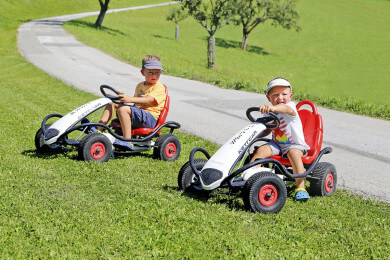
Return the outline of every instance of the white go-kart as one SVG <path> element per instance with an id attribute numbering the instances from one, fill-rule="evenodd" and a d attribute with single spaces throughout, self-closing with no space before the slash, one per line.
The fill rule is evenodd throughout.
<path id="1" fill-rule="evenodd" d="M 96 117 L 107 104 L 113 103 L 119 103 L 118 91 L 111 87 L 103 84 L 100 89 L 104 97 L 94 100 L 75 109 L 64 116 L 60 114 L 51 114 L 45 117 L 42 122 L 40 127 L 35 136 L 35 145 L 38 153 L 57 153 L 70 148 L 77 149 L 80 160 L 91 161 L 106 162 L 118 152 L 125 153 L 137 153 L 152 150 L 155 158 L 167 161 L 171 161 L 175 160 L 179 157 L 181 149 L 181 144 L 179 140 L 173 133 L 174 129 L 180 128 L 180 124 L 173 121 L 165 122 L 169 109 L 169 97 L 166 89 L 167 98 L 163 109 L 158 120 L 157 125 L 153 128 L 132 129 L 132 139 L 127 139 L 123 138 L 119 122 L 116 118 L 111 123 L 109 126 L 93 122 Z M 112 144 L 117 139 L 132 142 L 134 146 L 134 151 L 123 152 L 115 149 Z M 169 133 L 159 135 L 163 127 L 170 129 Z M 103 127 L 103 133 L 96 132 L 97 127 Z M 69 135 L 77 133 L 75 138 L 69 138 Z M 58 119 L 53 123 L 48 123 L 54 118 Z"/>
<path id="2" fill-rule="evenodd" d="M 265 159 L 261 159 L 250 162 L 253 151 L 259 143 L 271 141 L 269 139 L 257 137 L 267 129 L 277 128 L 280 123 L 276 115 L 272 113 L 268 117 L 253 118 L 251 113 L 259 111 L 259 107 L 250 107 L 246 113 L 248 118 L 252 123 L 242 129 L 230 139 L 211 157 L 205 149 L 198 147 L 192 150 L 187 163 L 183 165 L 179 173 L 178 180 L 179 188 L 185 192 L 200 193 L 209 193 L 216 189 L 226 187 L 233 190 L 240 189 L 243 197 L 245 208 L 254 212 L 271 213 L 277 213 L 283 208 L 287 197 L 287 189 L 286 185 L 298 178 L 304 177 L 310 181 L 309 194 L 320 196 L 331 196 L 336 189 L 337 177 L 335 168 L 332 164 L 325 162 L 319 162 L 322 156 L 332 151 L 332 147 L 327 147 L 321 150 L 323 132 L 322 119 L 312 101 L 304 100 L 297 104 L 297 109 L 303 125 L 305 140 L 310 147 L 308 155 L 302 158 L 306 171 L 305 173 L 293 175 L 290 160 L 277 156 Z M 207 159 L 193 157 L 197 151 L 203 153 Z M 303 109 L 308 105 L 311 109 Z"/>

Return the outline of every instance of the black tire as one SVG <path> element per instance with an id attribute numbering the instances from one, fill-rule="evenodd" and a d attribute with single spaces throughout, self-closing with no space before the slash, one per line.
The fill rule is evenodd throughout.
<path id="1" fill-rule="evenodd" d="M 98 133 L 92 133 L 82 137 L 84 138 L 80 141 L 80 145 L 78 150 L 78 154 L 80 159 L 86 161 L 107 162 L 110 158 L 112 154 L 112 145 L 110 141 L 107 137 L 102 134 Z"/>
<path id="2" fill-rule="evenodd" d="M 37 150 L 38 153 L 56 153 L 62 151 L 62 147 L 60 145 L 56 144 L 46 145 L 44 142 L 44 135 L 41 127 L 36 133 L 35 138 L 35 146 Z M 50 127 L 52 125 L 50 124 L 46 124 L 45 127 L 46 129 Z"/>
<path id="3" fill-rule="evenodd" d="M 153 153 L 154 158 L 159 159 L 165 161 L 173 161 L 177 159 L 180 155 L 181 149 L 181 145 L 180 141 L 175 135 L 168 133 L 169 134 L 164 134 L 159 137 L 156 141 Z"/>
<path id="4" fill-rule="evenodd" d="M 319 196 L 331 196 L 335 192 L 337 184 L 337 175 L 335 167 L 333 164 L 326 162 L 319 162 L 315 167 L 313 171 L 310 176 L 314 178 L 310 180 L 310 186 L 309 191 L 310 195 Z"/>
<path id="5" fill-rule="evenodd" d="M 181 168 L 179 172 L 178 179 L 178 183 L 179 189 L 185 191 L 185 192 L 202 193 L 210 193 L 210 192 L 203 189 L 201 185 L 199 180 L 193 171 L 190 165 L 190 164 L 189 160 L 188 162 L 184 164 Z M 200 171 L 203 167 L 206 164 L 207 160 L 202 158 L 195 158 L 194 161 L 195 167 Z"/>
<path id="6" fill-rule="evenodd" d="M 244 187 L 243 191 L 243 195 L 244 205 L 246 209 L 254 212 L 269 213 L 278 213 L 283 207 L 286 201 L 287 197 L 287 189 L 285 185 L 281 179 L 273 173 L 267 172 L 259 172 L 249 178 Z"/>

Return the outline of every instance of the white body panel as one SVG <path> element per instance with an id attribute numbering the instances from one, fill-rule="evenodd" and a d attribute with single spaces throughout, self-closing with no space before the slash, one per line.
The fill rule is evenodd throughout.
<path id="1" fill-rule="evenodd" d="M 45 144 L 49 145 L 54 143 L 57 141 L 58 137 L 62 135 L 65 131 L 72 127 L 83 118 L 87 116 L 91 113 L 104 106 L 110 103 L 112 103 L 111 99 L 107 98 L 102 98 L 95 100 L 85 104 L 77 108 L 61 118 L 52 124 L 49 129 L 57 129 L 60 133 L 48 140 L 45 140 Z"/>
<path id="2" fill-rule="evenodd" d="M 263 124 L 254 122 L 241 130 L 230 139 L 209 159 L 205 165 L 202 170 L 210 168 L 212 169 L 216 169 L 222 172 L 223 177 L 209 185 L 205 185 L 200 177 L 200 181 L 202 186 L 205 190 L 211 190 L 219 187 L 221 183 L 229 174 L 229 172 L 239 156 L 244 152 L 248 146 L 259 134 L 263 132 L 266 128 Z"/>
<path id="3" fill-rule="evenodd" d="M 253 167 L 248 169 L 243 172 L 241 176 L 243 181 L 246 181 L 255 174 L 261 172 L 267 172 L 274 173 L 274 170 L 269 168 L 259 166 L 255 166 Z"/>

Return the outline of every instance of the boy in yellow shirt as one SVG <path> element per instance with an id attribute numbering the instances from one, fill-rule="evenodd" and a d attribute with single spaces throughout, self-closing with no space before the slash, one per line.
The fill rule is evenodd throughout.
<path id="1" fill-rule="evenodd" d="M 163 71 L 160 58 L 154 55 L 146 55 L 142 61 L 142 65 L 141 74 L 145 77 L 145 81 L 138 84 L 133 97 L 122 93 L 118 95 L 120 97 L 119 101 L 124 103 L 119 105 L 112 103 L 106 107 L 100 120 L 100 123 L 105 124 L 110 120 L 115 109 L 117 109 L 117 114 L 119 118 L 124 138 L 129 139 L 131 138 L 131 130 L 139 128 L 154 128 L 164 106 L 166 98 L 165 88 L 163 84 L 159 82 L 159 78 Z M 118 149 L 125 151 L 133 151 L 134 149 L 131 143 L 117 139 L 113 144 Z M 125 103 L 134 103 L 133 107 Z"/>

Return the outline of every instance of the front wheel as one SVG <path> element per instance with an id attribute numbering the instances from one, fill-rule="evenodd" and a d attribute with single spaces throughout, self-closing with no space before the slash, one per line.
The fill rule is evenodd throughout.
<path id="1" fill-rule="evenodd" d="M 243 193 L 243 197 L 245 208 L 254 212 L 269 213 L 278 213 L 283 207 L 286 201 L 287 197 L 287 189 L 285 185 L 281 179 L 273 173 L 267 172 L 259 172 L 249 178 L 244 187 Z"/>
<path id="2" fill-rule="evenodd" d="M 83 138 L 80 142 L 78 153 L 80 159 L 86 161 L 107 162 L 110 158 L 112 154 L 112 145 L 110 141 L 107 137 L 102 134 L 98 133 L 92 133 L 83 137 Z"/>
<path id="3" fill-rule="evenodd" d="M 172 161 L 177 160 L 179 156 L 181 151 L 181 144 L 179 139 L 175 135 L 168 133 L 169 134 L 164 134 L 160 136 L 157 140 L 155 144 L 153 155 L 154 155 L 154 158 L 160 159 L 164 161 Z"/>
<path id="4" fill-rule="evenodd" d="M 44 136 L 42 128 L 41 128 L 36 132 L 35 139 L 35 146 L 37 150 L 38 153 L 54 153 L 59 152 L 62 150 L 60 145 L 56 144 L 54 144 L 48 145 L 44 143 Z M 45 127 L 47 129 L 52 125 L 50 124 L 46 124 Z"/>
<path id="5" fill-rule="evenodd" d="M 199 178 L 196 176 L 192 169 L 189 161 L 183 165 L 179 172 L 178 179 L 178 183 L 179 189 L 184 191 L 187 192 L 194 192 L 194 193 L 198 192 L 206 193 L 206 192 L 201 185 Z M 197 158 L 195 159 L 194 160 L 194 164 L 196 168 L 199 171 L 203 168 L 207 161 L 206 159 L 201 158 Z"/>
<path id="6" fill-rule="evenodd" d="M 310 194 L 318 196 L 331 196 L 335 192 L 337 183 L 337 175 L 335 167 L 333 164 L 326 162 L 319 162 L 315 167 L 311 175 L 312 179 L 310 181 L 310 188 L 309 190 Z"/>

